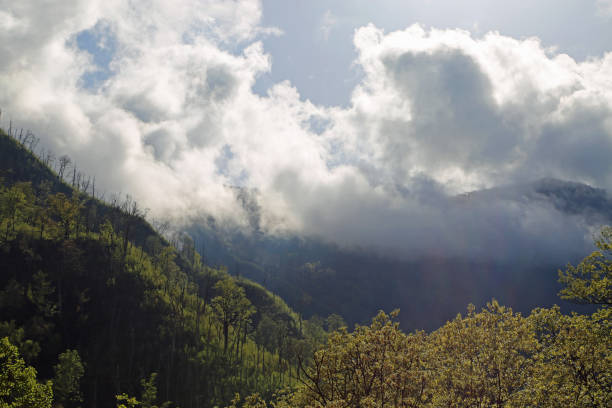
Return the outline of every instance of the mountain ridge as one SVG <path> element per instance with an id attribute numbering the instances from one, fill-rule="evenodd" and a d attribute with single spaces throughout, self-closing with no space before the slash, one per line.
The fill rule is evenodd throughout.
<path id="1" fill-rule="evenodd" d="M 538 260 L 536 252 L 521 260 L 520 254 L 513 254 L 514 265 L 492 260 L 464 259 L 460 257 L 429 254 L 403 259 L 366 248 L 348 248 L 314 237 L 268 235 L 264 233 L 234 232 L 227 234 L 222 230 L 199 224 L 187 228 L 188 233 L 212 251 L 211 262 L 227 264 L 230 274 L 245 276 L 270 287 L 304 315 L 325 315 L 332 310 L 341 314 L 351 323 L 362 323 L 381 308 L 387 310 L 399 307 L 404 311 L 400 318 L 406 328 L 433 328 L 451 318 L 467 303 L 483 304 L 493 296 L 518 310 L 528 311 L 535 307 L 558 303 L 556 277 L 556 271 L 566 263 L 584 255 L 578 247 L 573 254 L 552 254 L 549 260 Z M 612 201 L 606 191 L 582 183 L 545 178 L 532 182 L 492 188 L 454 197 L 451 201 L 455 206 L 464 207 L 475 201 L 481 207 L 496 202 L 513 202 L 525 206 L 538 206 L 571 217 L 583 217 L 585 225 L 595 226 L 612 222 Z M 433 318 L 424 318 L 418 308 L 418 304 L 428 304 L 427 310 L 434 310 Z M 330 304 L 329 308 L 313 305 L 313 303 Z M 412 297 L 416 300 L 411 302 L 405 300 Z M 346 292 L 354 295 L 346 297 Z"/>

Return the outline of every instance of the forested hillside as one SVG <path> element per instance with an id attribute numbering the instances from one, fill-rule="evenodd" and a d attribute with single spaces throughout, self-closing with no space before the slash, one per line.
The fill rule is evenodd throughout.
<path id="1" fill-rule="evenodd" d="M 128 406 L 140 398 L 146 406 L 169 400 L 169 406 L 204 407 L 219 405 L 229 401 L 235 392 L 257 392 L 269 396 L 282 387 L 294 384 L 299 376 L 297 367 L 326 337 L 324 320 L 304 321 L 279 298 L 253 282 L 229 276 L 224 268 L 212 268 L 204 264 L 188 235 L 179 235 L 172 246 L 147 223 L 138 204 L 129 198 L 100 200 L 89 182 L 64 158 L 57 175 L 51 168 L 51 162 L 31 154 L 27 140 L 15 140 L 2 131 L 0 142 L 0 338 L 4 338 L 0 352 L 3 373 L 0 377 L 0 401 L 18 406 L 59 406 L 113 407 L 117 398 Z M 39 382 L 51 381 L 52 385 L 36 385 L 35 371 L 22 369 L 26 366 L 35 367 Z M 332 316 L 329 327 L 336 328 L 343 323 Z M 13 375 L 23 373 L 23 384 L 15 384 Z"/>

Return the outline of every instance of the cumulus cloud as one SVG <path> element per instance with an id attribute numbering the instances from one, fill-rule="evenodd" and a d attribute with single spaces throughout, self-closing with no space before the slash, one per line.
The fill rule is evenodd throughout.
<path id="1" fill-rule="evenodd" d="M 545 202 L 522 202 L 496 198 L 485 203 L 459 203 L 454 195 L 476 189 L 549 177 L 575 180 L 610 189 L 612 181 L 612 53 L 581 63 L 545 47 L 536 39 L 517 40 L 492 32 L 479 39 L 462 30 L 427 30 L 417 25 L 389 34 L 371 25 L 357 29 L 354 40 L 364 77 L 354 91 L 348 108 L 318 106 L 303 100 L 289 81 L 275 84 L 264 97 L 254 94 L 251 89 L 257 77 L 271 69 L 272 62 L 259 39 L 279 31 L 261 26 L 261 3 L 255 0 L 99 1 L 12 2 L 0 0 L 0 93 L 0 106 L 24 127 L 32 129 L 57 153 L 68 153 L 85 172 L 94 174 L 107 191 L 130 192 L 157 216 L 186 222 L 211 214 L 221 221 L 254 226 L 271 233 L 291 232 L 317 235 L 342 244 L 384 248 L 403 254 L 498 255 L 511 250 L 535 251 L 549 244 L 549 252 L 582 243 L 590 228 L 582 217 L 569 217 Z M 110 50 L 105 66 L 79 44 L 85 34 L 97 40 L 96 46 Z M 258 208 L 257 221 L 244 208 L 234 186 L 251 191 Z M 86 75 L 106 69 L 99 82 L 89 83 Z M 548 244 L 550 235 L 569 238 Z"/>
<path id="2" fill-rule="evenodd" d="M 366 77 L 353 93 L 353 105 L 336 124 L 336 131 L 352 137 L 355 153 L 369 152 L 368 165 L 374 163 L 387 178 L 401 184 L 415 174 L 423 173 L 446 185 L 454 185 L 457 190 L 472 189 L 515 180 L 548 177 L 574 179 L 608 188 L 612 185 L 610 161 L 585 159 L 592 153 L 610 154 L 612 147 L 608 117 L 612 106 L 612 53 L 600 59 L 579 64 L 566 55 L 557 55 L 543 47 L 537 39 L 517 40 L 492 32 L 477 40 L 467 32 L 458 30 L 426 31 L 417 25 L 406 30 L 387 34 L 370 25 L 357 31 L 355 41 L 359 54 L 359 64 L 365 69 Z"/>

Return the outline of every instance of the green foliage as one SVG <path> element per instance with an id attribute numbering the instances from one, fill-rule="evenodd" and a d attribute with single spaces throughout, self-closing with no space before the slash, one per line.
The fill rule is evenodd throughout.
<path id="1" fill-rule="evenodd" d="M 34 275 L 31 283 L 28 288 L 27 295 L 28 300 L 36 307 L 37 313 L 47 318 L 53 317 L 57 312 L 57 305 L 52 301 L 51 297 L 54 293 L 55 289 L 49 280 L 47 274 L 41 271 L 37 271 Z"/>
<path id="2" fill-rule="evenodd" d="M 327 317 L 326 322 L 327 330 L 330 332 L 337 331 L 344 327 L 348 327 L 347 326 L 343 318 L 339 315 L 335 313 L 333 313 Z"/>
<path id="3" fill-rule="evenodd" d="M 402 333 L 397 322 L 390 320 L 396 313 L 389 316 L 381 312 L 373 320 L 371 326 L 357 326 L 353 332 L 349 333 L 344 329 L 331 335 L 325 348 L 316 352 L 312 365 L 304 371 L 305 381 L 295 396 L 294 403 L 298 406 L 345 406 L 356 407 L 415 406 L 428 400 L 429 396 L 426 386 L 428 374 L 424 365 L 425 351 L 425 335 L 421 331 L 410 335 Z"/>
<path id="4" fill-rule="evenodd" d="M 14 345 L 18 348 L 20 354 L 24 357 L 25 361 L 30 362 L 37 357 L 41 350 L 39 343 L 25 337 L 25 331 L 23 327 L 17 327 L 16 322 L 12 320 L 8 322 L 0 322 L 0 338 L 8 337 L 10 343 Z"/>
<path id="5" fill-rule="evenodd" d="M 539 351 L 534 357 L 534 372 L 530 379 L 529 396 L 531 404 L 541 407 L 557 407 L 561 406 L 584 407 L 607 407 L 612 405 L 612 323 L 610 319 L 610 309 L 602 309 L 589 316 L 574 314 L 570 316 L 564 315 L 556 307 L 551 309 L 537 309 L 530 316 L 534 329 L 539 338 Z"/>
<path id="6" fill-rule="evenodd" d="M 157 399 L 157 390 L 156 383 L 157 373 L 152 373 L 149 379 L 141 379 L 142 395 L 142 406 L 145 408 L 157 408 L 154 404 Z"/>
<path id="7" fill-rule="evenodd" d="M 584 259 L 575 267 L 569 263 L 565 271 L 559 271 L 559 281 L 566 286 L 559 293 L 562 299 L 566 299 L 580 303 L 603 305 L 612 305 L 612 227 L 604 227 L 595 242 L 598 249 Z"/>
<path id="8" fill-rule="evenodd" d="M 231 326 L 234 330 L 239 331 L 243 325 L 248 324 L 249 318 L 254 312 L 251 302 L 245 297 L 244 289 L 236 285 L 233 279 L 228 278 L 219 281 L 213 288 L 221 294 L 212 300 L 212 305 L 216 314 L 216 318 L 222 326 L 224 338 L 224 353 L 227 353 L 228 343 L 228 333 Z"/>
<path id="9" fill-rule="evenodd" d="M 431 335 L 430 364 L 434 372 L 432 388 L 434 406 L 449 406 L 460 401 L 463 406 L 522 406 L 519 402 L 527 384 L 532 375 L 533 365 L 531 357 L 537 348 L 537 340 L 529 324 L 528 320 L 493 301 L 486 306 L 480 313 L 476 313 L 474 307 L 470 306 L 466 317 L 459 316 L 439 329 Z"/>
<path id="10" fill-rule="evenodd" d="M 5 337 L 0 340 L 0 408 L 20 408 L 24 407 L 35 408 L 50 408 L 52 402 L 53 394 L 51 382 L 44 384 L 37 382 L 36 377 L 36 371 L 33 367 L 27 366 L 23 360 L 19 355 L 17 348 L 10 343 L 8 339 Z"/>
<path id="11" fill-rule="evenodd" d="M 240 394 L 237 393 L 233 399 L 232 399 L 231 403 L 227 408 L 267 408 L 266 402 L 257 394 L 253 394 L 246 397 L 244 403 L 240 404 L 241 399 Z"/>
<path id="12" fill-rule="evenodd" d="M 117 406 L 115 407 L 120 408 L 134 408 L 139 407 L 140 403 L 136 398 L 132 397 L 130 397 L 126 394 L 121 394 L 116 396 Z"/>
<path id="13" fill-rule="evenodd" d="M 82 396 L 80 390 L 80 381 L 84 374 L 84 367 L 81 361 L 79 354 L 76 350 L 67 350 L 58 357 L 59 362 L 54 367 L 53 391 L 55 401 L 61 403 L 65 408 L 76 403 L 82 402 Z"/>
<path id="14" fill-rule="evenodd" d="M 428 336 L 423 331 L 405 335 L 388 315 L 381 312 L 369 326 L 357 326 L 352 333 L 342 330 L 331 335 L 326 346 L 316 352 L 313 362 L 303 371 L 302 384 L 283 402 L 292 407 L 528 407 L 608 407 L 612 402 L 612 342 L 610 317 L 605 308 L 590 316 L 578 315 L 567 316 L 560 313 L 558 308 L 536 310 L 527 319 L 494 301 L 478 313 L 471 306 L 466 317 L 459 316 Z M 241 405 L 246 408 L 264 406 L 259 398 L 250 398 Z M 238 398 L 231 407 L 238 407 Z"/>
<path id="15" fill-rule="evenodd" d="M 68 239 L 71 233 L 75 228 L 77 224 L 79 214 L 83 207 L 78 194 L 75 192 L 70 200 L 63 192 L 48 196 L 49 208 L 52 216 L 56 218 L 58 221 L 59 228 L 57 230 L 57 234 L 56 239 Z"/>
<path id="16" fill-rule="evenodd" d="M 3 233 L 0 233 L 0 241 L 7 241 L 15 238 L 18 224 L 29 217 L 31 212 L 31 204 L 33 194 L 30 183 L 24 182 L 14 184 L 14 185 L 8 188 L 0 187 L 0 229 Z"/>
<path id="17" fill-rule="evenodd" d="M 140 406 L 144 408 L 165 408 L 170 406 L 172 402 L 166 402 L 159 406 L 155 405 L 157 398 L 157 387 L 156 385 L 157 373 L 152 373 L 148 379 L 145 378 L 140 380 L 141 388 L 141 401 L 138 401 L 135 397 L 131 397 L 126 394 L 121 394 L 116 396 L 117 404 L 117 408 L 134 408 Z"/>

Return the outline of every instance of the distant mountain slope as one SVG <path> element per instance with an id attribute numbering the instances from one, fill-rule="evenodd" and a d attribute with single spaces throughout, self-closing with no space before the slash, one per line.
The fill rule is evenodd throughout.
<path id="1" fill-rule="evenodd" d="M 580 215 L 586 217 L 589 222 L 607 224 L 612 223 L 612 196 L 605 190 L 592 187 L 582 183 L 566 181 L 550 178 L 544 178 L 534 182 L 500 187 L 477 191 L 462 195 L 461 198 L 472 200 L 489 200 L 498 199 L 525 202 L 537 202 L 550 204 L 559 211 L 569 215 Z"/>
<path id="2" fill-rule="evenodd" d="M 268 236 L 261 233 L 226 232 L 217 228 L 213 222 L 191 226 L 189 233 L 206 248 L 207 258 L 212 264 L 227 264 L 230 274 L 245 276 L 262 283 L 282 296 L 295 309 L 308 316 L 315 314 L 325 316 L 333 312 L 340 313 L 350 322 L 364 322 L 379 309 L 391 310 L 398 307 L 402 309 L 400 319 L 405 328 L 435 328 L 462 311 L 469 302 L 482 305 L 493 297 L 517 310 L 526 312 L 535 307 L 561 303 L 556 295 L 559 287 L 556 282 L 557 270 L 577 254 L 554 253 L 539 257 L 537 252 L 529 254 L 511 254 L 513 262 L 463 258 L 459 256 L 416 256 L 409 259 L 401 259 L 373 253 L 366 248 L 348 249 L 313 238 Z M 526 207 L 535 206 L 564 214 L 568 217 L 582 217 L 580 223 L 594 226 L 612 224 L 612 200 L 606 191 L 579 183 L 550 179 L 542 179 L 535 182 L 494 188 L 457 196 L 454 205 L 465 208 L 476 202 L 486 207 L 487 203 L 514 202 Z M 562 237 L 550 237 L 553 241 Z"/>

